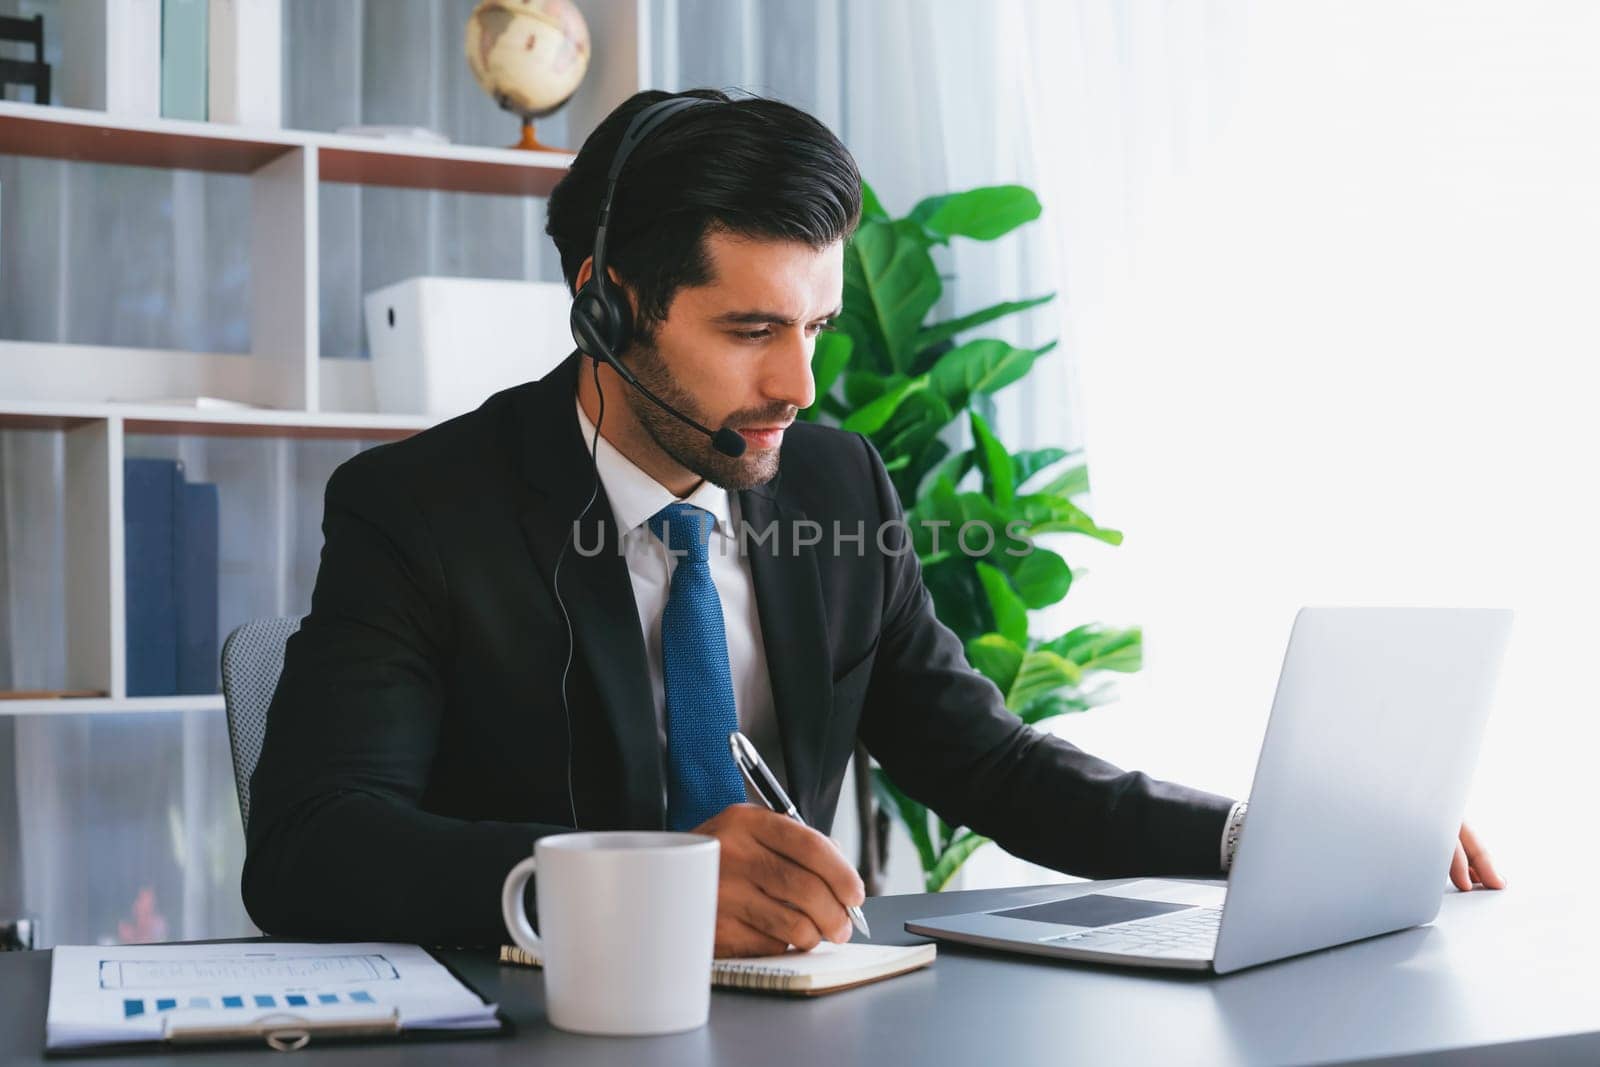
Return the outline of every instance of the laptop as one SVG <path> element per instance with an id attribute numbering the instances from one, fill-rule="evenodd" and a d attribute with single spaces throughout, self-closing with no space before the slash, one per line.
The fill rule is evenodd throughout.
<path id="1" fill-rule="evenodd" d="M 904 927 L 913 934 L 1008 951 L 1117 965 L 1210 971 L 1220 974 L 1430 922 L 1439 911 L 1468 790 L 1511 624 L 1511 611 L 1491 609 L 1306 607 L 1296 615 L 1250 793 L 1250 805 L 1226 884 L 1161 878 L 1124 879 L 1063 886 L 1061 897 L 1018 907 L 910 921 Z"/>

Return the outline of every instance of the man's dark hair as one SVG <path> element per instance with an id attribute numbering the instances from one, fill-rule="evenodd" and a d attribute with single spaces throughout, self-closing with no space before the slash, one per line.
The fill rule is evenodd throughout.
<path id="1" fill-rule="evenodd" d="M 725 232 L 752 239 L 802 241 L 815 250 L 848 238 L 859 223 L 862 197 L 860 176 L 852 156 L 834 134 L 816 118 L 788 104 L 756 96 L 734 97 L 715 89 L 696 89 L 677 94 L 656 90 L 638 92 L 610 113 L 587 139 L 549 198 L 546 230 L 559 251 L 564 279 L 575 294 L 578 270 L 593 251 L 600 204 L 617 145 L 632 119 L 648 105 L 680 95 L 721 101 L 721 106 L 692 108 L 673 116 L 634 150 L 619 177 L 608 229 L 607 260 L 638 297 L 635 334 L 650 342 L 679 289 L 713 282 L 712 265 L 703 242 L 707 232 Z"/>

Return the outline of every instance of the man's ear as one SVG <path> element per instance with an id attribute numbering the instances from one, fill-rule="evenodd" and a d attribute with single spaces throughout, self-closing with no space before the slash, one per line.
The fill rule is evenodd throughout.
<path id="1" fill-rule="evenodd" d="M 608 278 L 612 286 L 626 293 L 632 308 L 636 311 L 637 305 L 632 289 L 623 282 L 614 267 L 608 266 L 607 271 Z M 591 255 L 581 264 L 575 279 L 575 289 L 581 289 L 587 282 L 592 274 L 593 256 Z"/>

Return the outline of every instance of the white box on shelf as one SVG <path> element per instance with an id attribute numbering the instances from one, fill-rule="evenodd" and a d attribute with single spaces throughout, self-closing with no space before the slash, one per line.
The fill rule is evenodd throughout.
<path id="1" fill-rule="evenodd" d="M 73 0 L 59 5 L 62 47 L 61 74 L 61 102 L 64 106 L 97 110 L 125 116 L 158 117 L 160 113 L 160 84 L 162 13 L 161 0 Z"/>
<path id="2" fill-rule="evenodd" d="M 211 121 L 250 126 L 282 127 L 282 14 L 280 0 L 211 0 L 208 12 L 208 116 Z"/>
<path id="3" fill-rule="evenodd" d="M 365 321 L 372 355 L 373 377 L 378 410 L 385 413 L 451 416 L 472 410 L 497 391 L 544 376 L 574 349 L 569 325 L 571 298 L 564 283 L 437 277 L 416 277 L 370 292 L 364 296 Z"/>

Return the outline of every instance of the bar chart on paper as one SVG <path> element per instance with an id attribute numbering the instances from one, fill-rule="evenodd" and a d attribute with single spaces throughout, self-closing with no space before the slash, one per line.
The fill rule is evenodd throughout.
<path id="1" fill-rule="evenodd" d="M 399 982 L 399 971 L 383 954 L 286 956 L 271 952 L 192 959 L 101 959 L 98 966 L 99 989 L 121 991 L 124 1018 L 175 1011 L 181 1007 L 190 1011 L 299 1010 L 319 1006 L 372 1006 L 379 1002 L 372 989 L 383 989 L 382 983 Z"/>
<path id="2" fill-rule="evenodd" d="M 126 1041 L 160 1041 L 182 1030 L 285 1024 L 386 1024 L 404 1029 L 492 1030 L 499 1027 L 495 1009 L 419 946 L 396 943 L 323 944 L 254 942 L 197 945 L 167 944 L 132 946 L 58 946 L 53 952 L 47 1048 L 66 1048 Z"/>

